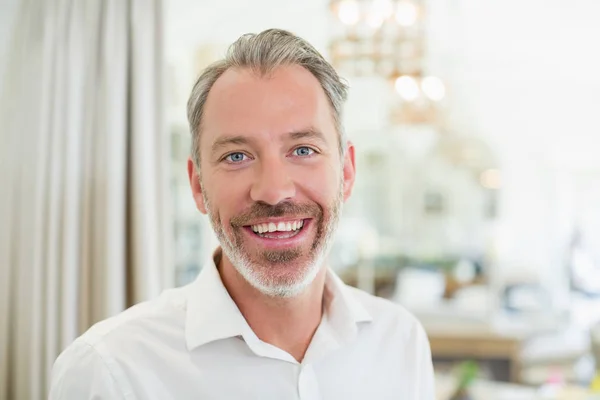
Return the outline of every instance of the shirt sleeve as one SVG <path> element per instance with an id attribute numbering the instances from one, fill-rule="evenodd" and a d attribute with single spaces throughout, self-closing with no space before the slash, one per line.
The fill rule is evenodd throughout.
<path id="1" fill-rule="evenodd" d="M 417 366 L 416 371 L 418 375 L 417 380 L 419 383 L 415 389 L 418 391 L 416 399 L 431 400 L 436 400 L 435 383 L 435 379 L 431 351 L 429 340 L 425 331 L 421 324 L 418 322 L 416 332 Z"/>
<path id="2" fill-rule="evenodd" d="M 63 352 L 56 361 L 53 367 L 50 389 L 49 400 L 70 400 L 74 399 L 85 400 L 126 399 L 122 391 L 107 364 L 93 347 L 87 343 L 80 341 L 76 341 Z"/>

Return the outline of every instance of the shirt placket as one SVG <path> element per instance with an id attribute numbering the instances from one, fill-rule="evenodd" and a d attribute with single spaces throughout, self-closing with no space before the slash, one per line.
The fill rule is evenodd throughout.
<path id="1" fill-rule="evenodd" d="M 298 390 L 299 400 L 320 400 L 321 398 L 316 374 L 312 365 L 311 364 L 301 365 L 298 380 Z"/>

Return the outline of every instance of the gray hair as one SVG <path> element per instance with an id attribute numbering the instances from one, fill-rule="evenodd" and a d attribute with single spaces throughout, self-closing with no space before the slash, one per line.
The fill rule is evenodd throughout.
<path id="1" fill-rule="evenodd" d="M 287 31 L 278 29 L 270 29 L 257 34 L 246 34 L 242 36 L 229 47 L 225 58 L 210 65 L 202 73 L 194 85 L 187 106 L 187 112 L 190 129 L 192 135 L 191 156 L 196 168 L 200 168 L 200 135 L 203 113 L 209 92 L 216 81 L 222 74 L 230 68 L 248 68 L 262 76 L 267 76 L 280 66 L 291 65 L 298 65 L 304 67 L 315 76 L 320 83 L 332 106 L 333 116 L 338 135 L 340 154 L 344 155 L 346 147 L 346 137 L 342 124 L 342 113 L 343 105 L 347 97 L 348 86 L 338 75 L 336 71 L 314 47 L 303 39 Z"/>

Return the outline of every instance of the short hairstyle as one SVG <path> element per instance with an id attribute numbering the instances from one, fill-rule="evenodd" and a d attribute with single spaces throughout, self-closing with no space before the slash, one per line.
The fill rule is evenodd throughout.
<path id="1" fill-rule="evenodd" d="M 187 104 L 187 115 L 192 136 L 191 147 L 191 156 L 196 168 L 200 169 L 200 134 L 204 109 L 210 90 L 219 77 L 230 68 L 247 68 L 262 76 L 267 76 L 280 66 L 297 65 L 304 67 L 316 77 L 328 98 L 338 134 L 340 154 L 344 154 L 346 146 L 346 137 L 342 124 L 342 113 L 343 105 L 347 98 L 348 85 L 338 75 L 336 71 L 312 45 L 303 39 L 287 31 L 278 29 L 269 29 L 257 34 L 245 34 L 238 39 L 228 48 L 225 58 L 214 63 L 207 67 L 201 74 L 194 85 Z"/>

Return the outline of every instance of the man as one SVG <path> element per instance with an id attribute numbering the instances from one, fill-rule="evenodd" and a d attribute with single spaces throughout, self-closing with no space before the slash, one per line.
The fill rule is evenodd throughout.
<path id="1" fill-rule="evenodd" d="M 380 399 L 429 400 L 434 398 L 432 365 L 427 337 L 418 322 L 401 307 L 344 285 L 325 264 L 344 201 L 350 197 L 355 177 L 355 149 L 345 138 L 340 117 L 347 89 L 334 70 L 310 44 L 286 31 L 268 30 L 256 35 L 244 35 L 230 47 L 225 59 L 208 67 L 196 82 L 187 107 L 193 141 L 187 172 L 197 209 L 208 216 L 221 245 L 193 284 L 165 292 L 159 299 L 135 306 L 118 316 L 95 325 L 61 355 L 54 366 L 51 399 Z"/>

